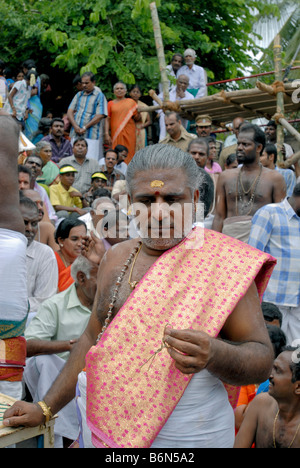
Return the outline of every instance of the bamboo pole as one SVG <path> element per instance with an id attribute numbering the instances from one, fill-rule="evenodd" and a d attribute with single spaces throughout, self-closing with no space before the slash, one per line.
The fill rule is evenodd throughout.
<path id="1" fill-rule="evenodd" d="M 154 34 L 156 46 L 159 65 L 163 90 L 163 96 L 165 102 L 169 100 L 169 81 L 167 76 L 164 50 L 162 38 L 160 25 L 159 20 L 156 4 L 156 2 L 152 2 L 150 5 L 151 14 L 152 18 Z"/>
<path id="2" fill-rule="evenodd" d="M 282 71 L 281 54 L 282 51 L 281 46 L 280 35 L 277 35 L 274 40 L 274 56 L 275 76 L 275 80 L 282 83 L 282 74 L 281 69 Z M 283 157 L 282 148 L 284 141 L 284 135 L 283 128 L 280 124 L 277 127 L 277 136 L 278 158 L 278 163 L 282 162 L 284 158 Z M 277 92 L 277 114 L 284 116 L 284 96 L 283 92 Z"/>
<path id="3" fill-rule="evenodd" d="M 295 153 L 294 153 L 291 157 L 280 163 L 278 163 L 278 166 L 281 168 L 289 168 L 297 163 L 300 159 L 300 151 L 299 151 Z"/>
<path id="4" fill-rule="evenodd" d="M 284 118 L 282 116 L 278 116 L 278 122 L 296 139 L 300 142 L 300 135 L 298 131 Z M 275 116 L 276 118 L 276 115 Z"/>

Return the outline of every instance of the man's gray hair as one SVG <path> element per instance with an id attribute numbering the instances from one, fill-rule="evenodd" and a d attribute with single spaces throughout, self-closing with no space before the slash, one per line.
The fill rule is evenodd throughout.
<path id="1" fill-rule="evenodd" d="M 126 176 L 128 192 L 131 196 L 134 184 L 137 180 L 135 175 L 139 172 L 153 170 L 170 169 L 168 170 L 175 169 L 182 170 L 186 173 L 187 179 L 187 184 L 193 194 L 198 187 L 198 166 L 191 155 L 172 145 L 162 144 L 157 144 L 155 145 L 147 146 L 136 153 L 128 166 Z"/>
<path id="2" fill-rule="evenodd" d="M 80 272 L 84 273 L 88 280 L 90 278 L 90 274 L 91 270 L 93 267 L 92 263 L 85 257 L 81 255 L 79 255 L 75 260 L 71 266 L 71 275 L 77 285 L 78 281 L 77 276 L 78 272 Z"/>
<path id="3" fill-rule="evenodd" d="M 109 203 L 113 205 L 115 205 L 114 204 L 111 198 L 107 197 L 99 197 L 94 200 L 91 206 L 92 210 L 96 210 L 99 204 L 104 203 Z"/>

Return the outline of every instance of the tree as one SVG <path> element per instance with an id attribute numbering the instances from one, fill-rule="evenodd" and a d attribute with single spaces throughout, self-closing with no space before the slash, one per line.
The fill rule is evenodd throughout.
<path id="1" fill-rule="evenodd" d="M 117 80 L 121 80 L 130 85 L 138 82 L 144 90 L 156 87 L 160 79 L 149 6 L 150 0 L 123 0 L 119 1 L 103 0 L 51 0 L 2 0 L 0 6 L 0 35 L 2 47 L 2 59 L 15 66 L 28 58 L 34 58 L 43 70 L 51 73 L 50 66 L 72 74 L 89 70 L 97 74 L 97 82 L 109 98 L 112 94 L 112 84 Z M 251 59 L 247 53 L 248 49 L 256 49 L 255 41 L 250 35 L 255 17 L 251 13 L 255 7 L 261 14 L 264 10 L 264 3 L 259 0 L 202 0 L 177 1 L 159 0 L 157 2 L 167 63 L 175 51 L 183 52 L 188 46 L 195 49 L 199 58 L 198 62 L 205 67 L 211 79 L 226 79 L 239 75 L 243 69 L 251 64 Z"/>

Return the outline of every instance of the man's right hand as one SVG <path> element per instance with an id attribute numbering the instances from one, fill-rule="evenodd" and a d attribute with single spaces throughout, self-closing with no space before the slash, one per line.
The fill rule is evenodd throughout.
<path id="1" fill-rule="evenodd" d="M 3 425 L 7 427 L 17 427 L 21 426 L 30 427 L 35 427 L 45 423 L 45 417 L 40 406 L 34 403 L 30 403 L 23 401 L 16 401 L 4 414 Z"/>

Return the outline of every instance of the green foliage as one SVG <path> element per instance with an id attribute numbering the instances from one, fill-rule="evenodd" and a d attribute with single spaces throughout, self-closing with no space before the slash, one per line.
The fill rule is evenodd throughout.
<path id="1" fill-rule="evenodd" d="M 97 81 L 107 96 L 111 96 L 113 82 L 121 80 L 130 85 L 137 81 L 146 92 L 151 88 L 156 88 L 160 79 L 150 9 L 151 0 L 62 0 L 0 0 L 0 35 L 2 48 L 1 58 L 13 65 L 18 65 L 27 58 L 33 58 L 40 64 L 55 67 L 73 74 L 90 70 L 97 75 Z M 197 51 L 197 62 L 205 67 L 211 80 L 220 80 L 240 75 L 243 69 L 252 64 L 248 51 L 256 47 L 250 36 L 255 18 L 251 11 L 264 12 L 264 3 L 259 0 L 204 0 L 174 1 L 160 0 L 155 2 L 158 8 L 167 64 L 175 51 L 182 52 L 189 46 Z M 269 13 L 276 11 L 269 5 L 265 5 Z"/>

